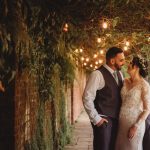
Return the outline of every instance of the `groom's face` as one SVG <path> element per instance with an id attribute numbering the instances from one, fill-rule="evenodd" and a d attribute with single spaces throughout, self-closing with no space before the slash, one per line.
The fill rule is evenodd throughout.
<path id="1" fill-rule="evenodd" d="M 125 58 L 124 53 L 118 53 L 114 58 L 114 68 L 117 70 L 121 70 L 121 68 L 124 64 L 125 62 Z"/>

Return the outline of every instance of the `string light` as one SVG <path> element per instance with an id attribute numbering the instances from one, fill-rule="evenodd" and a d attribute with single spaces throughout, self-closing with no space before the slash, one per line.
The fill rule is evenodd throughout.
<path id="1" fill-rule="evenodd" d="M 95 63 L 97 66 L 98 62 L 98 61 L 96 61 Z"/>
<path id="2" fill-rule="evenodd" d="M 65 28 L 68 28 L 68 24 L 66 22 L 65 24 Z"/>
<path id="3" fill-rule="evenodd" d="M 97 38 L 97 42 L 100 43 L 101 43 L 102 39 L 101 38 Z"/>
<path id="4" fill-rule="evenodd" d="M 91 69 L 93 66 L 91 63 L 90 65 Z"/>
<path id="5" fill-rule="evenodd" d="M 97 54 L 94 54 L 94 58 L 98 57 L 97 56 Z"/>
<path id="6" fill-rule="evenodd" d="M 124 44 L 127 46 L 131 45 L 130 44 L 128 41 Z"/>
<path id="7" fill-rule="evenodd" d="M 83 49 L 78 50 L 80 51 L 81 54 L 83 51 Z"/>
<path id="8" fill-rule="evenodd" d="M 100 50 L 100 54 L 104 54 L 104 51 L 102 50 Z"/>
<path id="9" fill-rule="evenodd" d="M 105 30 L 106 28 L 107 30 L 108 26 L 107 22 L 103 22 L 102 26 Z"/>
<path id="10" fill-rule="evenodd" d="M 68 27 L 69 27 L 67 23 L 65 23 L 63 30 L 63 31 L 67 32 L 68 31 Z"/>
<path id="11" fill-rule="evenodd" d="M 81 57 L 81 60 L 84 61 L 84 57 Z"/>
<path id="12" fill-rule="evenodd" d="M 128 47 L 126 46 L 125 45 L 123 49 L 126 51 L 128 50 Z"/>
<path id="13" fill-rule="evenodd" d="M 85 66 L 88 64 L 85 62 L 84 65 Z"/>
<path id="14" fill-rule="evenodd" d="M 75 51 L 77 54 L 79 50 L 77 49 Z"/>
<path id="15" fill-rule="evenodd" d="M 86 62 L 89 62 L 89 58 L 86 58 Z"/>
<path id="16" fill-rule="evenodd" d="M 93 68 L 97 69 L 99 67 L 96 66 Z"/>
<path id="17" fill-rule="evenodd" d="M 99 65 L 100 64 L 104 61 L 100 59 L 99 61 Z"/>

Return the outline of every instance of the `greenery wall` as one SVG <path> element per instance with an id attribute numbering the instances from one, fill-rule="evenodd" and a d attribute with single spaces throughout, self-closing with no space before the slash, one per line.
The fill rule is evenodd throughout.
<path id="1" fill-rule="evenodd" d="M 33 138 L 33 140 L 26 145 L 26 149 L 37 149 L 42 150 L 49 149 L 63 149 L 68 137 L 68 125 L 65 116 L 65 102 L 63 85 L 72 83 L 74 76 L 74 69 L 80 61 L 80 54 L 75 54 L 75 49 L 81 47 L 86 49 L 85 55 L 92 57 L 97 49 L 102 48 L 106 49 L 111 46 L 117 46 L 122 47 L 124 39 L 130 40 L 132 44 L 130 50 L 127 54 L 128 56 L 134 53 L 143 53 L 149 60 L 150 52 L 150 26 L 149 28 L 150 20 L 150 4 L 148 0 L 67 0 L 4 0 L 0 2 L 0 72 L 0 76 L 5 86 L 9 86 L 9 84 L 16 74 L 21 74 L 24 70 L 26 68 L 37 77 L 37 85 L 39 94 L 40 102 L 37 121 L 37 132 Z M 45 110 L 45 104 L 49 101 L 53 107 L 50 117 L 46 119 Z M 102 44 L 97 46 L 95 39 L 98 37 L 105 37 L 105 42 Z M 100 27 L 103 21 L 107 21 L 109 24 L 109 29 L 105 30 Z M 47 119 L 46 123 L 49 127 L 48 135 L 45 135 L 43 127 Z M 58 131 L 57 123 L 59 127 Z"/>

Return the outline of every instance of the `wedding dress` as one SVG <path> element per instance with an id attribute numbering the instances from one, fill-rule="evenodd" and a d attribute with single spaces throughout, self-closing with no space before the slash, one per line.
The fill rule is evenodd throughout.
<path id="1" fill-rule="evenodd" d="M 117 138 L 116 145 L 116 150 L 143 150 L 142 145 L 143 138 L 145 130 L 145 121 L 150 111 L 150 87 L 148 82 L 143 79 L 139 82 L 138 82 L 133 86 L 131 87 L 132 84 L 130 79 L 125 79 L 123 89 L 122 87 L 121 94 L 122 100 L 122 104 L 120 112 L 119 121 L 119 125 Z M 131 139 L 129 140 L 128 136 L 128 132 L 131 126 L 132 126 L 135 125 L 137 126 L 137 130 L 135 136 Z"/>

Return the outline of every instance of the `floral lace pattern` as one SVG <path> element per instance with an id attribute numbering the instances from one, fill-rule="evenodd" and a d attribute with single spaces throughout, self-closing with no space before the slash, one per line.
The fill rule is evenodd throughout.
<path id="1" fill-rule="evenodd" d="M 124 85 L 121 91 L 122 101 L 122 106 L 120 111 L 119 122 L 119 128 L 116 146 L 116 150 L 142 150 L 142 142 L 145 130 L 145 121 L 150 112 L 150 87 L 148 82 L 143 79 L 139 82 L 132 86 L 131 82 L 128 78 L 124 81 Z M 136 125 L 138 128 L 136 134 L 132 140 L 129 140 L 127 136 L 129 129 L 129 128 L 134 125 Z"/>

